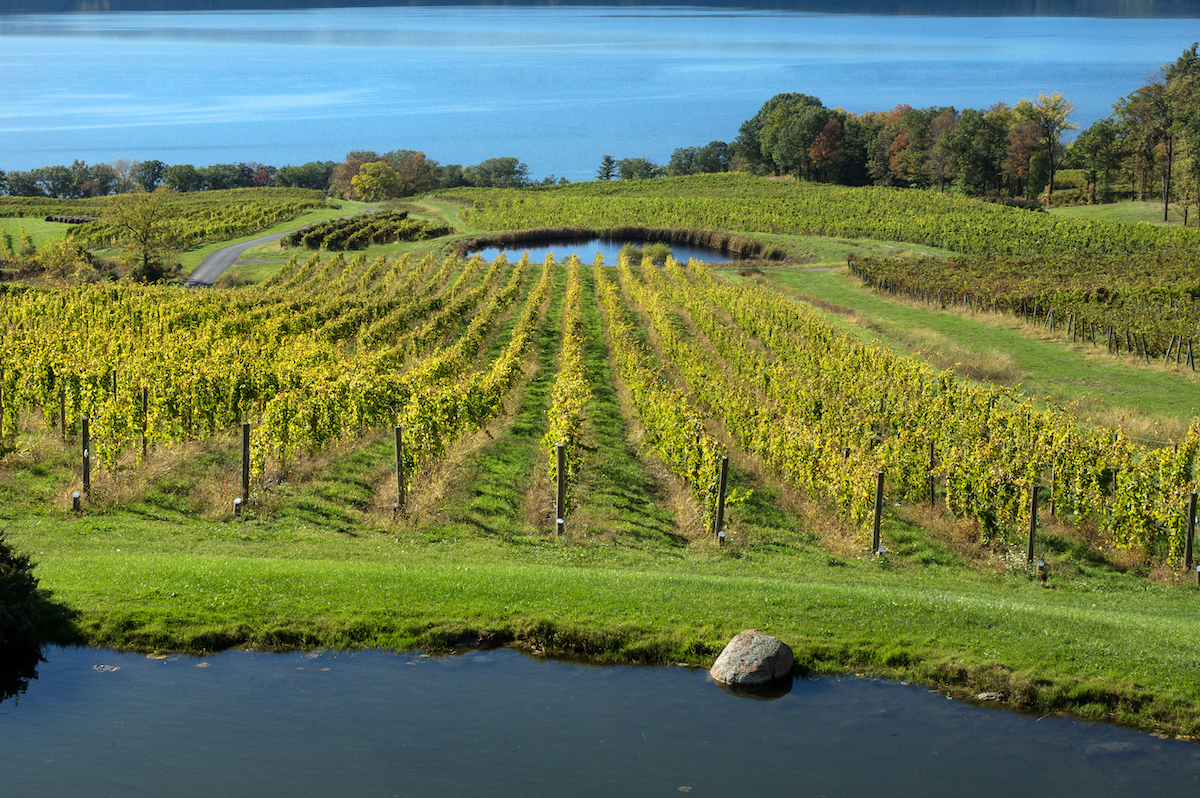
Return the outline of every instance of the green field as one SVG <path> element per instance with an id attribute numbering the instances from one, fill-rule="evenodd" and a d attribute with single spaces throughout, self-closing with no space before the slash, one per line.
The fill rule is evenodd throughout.
<path id="1" fill-rule="evenodd" d="M 597 271 L 584 269 L 580 318 L 590 399 L 584 411 L 574 506 L 557 538 L 546 433 L 564 318 L 568 269 L 532 265 L 498 269 L 445 258 L 452 240 L 487 230 L 489 196 L 527 215 L 517 228 L 561 225 L 553 197 L 583 206 L 601 188 L 600 214 L 628 202 L 650 223 L 671 225 L 688 190 L 706 214 L 685 224 L 756 236 L 788 252 L 795 264 L 741 264 L 715 272 L 719 283 L 769 290 L 814 313 L 819 335 L 864 357 L 922 380 L 952 368 L 964 399 L 1015 385 L 1058 420 L 1058 404 L 1094 424 L 1154 440 L 1179 441 L 1200 410 L 1194 377 L 1139 367 L 1001 320 L 892 300 L 860 287 L 844 270 L 846 255 L 943 255 L 907 221 L 881 219 L 853 235 L 812 236 L 812 219 L 770 232 L 736 224 L 763 197 L 802 202 L 805 186 L 738 181 L 659 181 L 657 186 L 586 186 L 572 192 L 472 193 L 473 208 L 428 197 L 418 207 L 461 231 L 445 240 L 318 256 L 268 245 L 243 255 L 246 287 L 171 294 L 172 288 L 58 289 L 61 303 L 92 307 L 92 323 L 117 332 L 80 348 L 80 367 L 48 359 L 82 387 L 71 398 L 67 439 L 45 421 L 57 409 L 39 371 L 22 376 L 16 340 L 39 318 L 38 341 L 59 335 L 44 316 L 9 316 L 0 512 L 10 541 L 31 556 L 60 618 L 51 638 L 146 651 L 371 646 L 441 650 L 464 641 L 517 645 L 600 661 L 708 664 L 730 636 L 751 626 L 779 636 L 796 650 L 799 673 L 869 673 L 919 681 L 958 697 L 1001 691 L 1012 709 L 1071 714 L 1189 735 L 1200 729 L 1200 692 L 1187 672 L 1200 653 L 1190 622 L 1200 595 L 1173 548 L 1116 544 L 1109 509 L 1044 516 L 1037 547 L 1051 575 L 1040 583 L 1026 565 L 1020 525 L 987 536 L 973 514 L 927 505 L 917 487 L 892 486 L 882 529 L 885 555 L 871 555 L 869 526 L 857 514 L 805 487 L 741 426 L 756 423 L 709 398 L 677 353 L 696 345 L 713 378 L 780 414 L 780 430 L 792 411 L 784 388 L 738 366 L 738 356 L 785 358 L 765 333 L 742 332 L 727 342 L 681 299 L 658 316 L 653 297 L 682 297 L 687 280 L 660 283 L 652 266 L 621 278 L 619 309 L 631 320 L 650 363 L 700 419 L 695 438 L 730 455 L 732 487 L 750 498 L 729 508 L 727 546 L 714 543 L 693 478 L 667 467 L 660 419 L 645 414 L 620 369 Z M 122 397 L 144 384 L 157 385 L 150 455 L 140 459 L 136 427 L 105 394 L 117 352 Z M 77 417 L 91 408 L 102 458 L 82 513 L 71 511 L 69 495 L 81 487 Z M 241 417 L 251 421 L 264 448 L 246 513 L 235 518 Z M 392 422 L 399 416 L 414 431 L 408 505 L 397 515 Z M 1032 213 L 962 206 L 962 225 L 1010 226 L 1013 243 Z M 1123 233 L 1090 223 L 1054 231 L 1066 247 Z M 867 474 L 879 419 L 869 419 L 848 439 Z M 1001 391 L 1001 408 L 1015 420 L 1025 397 Z M 503 365 L 495 403 L 474 400 Z M 187 403 L 188 391 L 221 397 L 210 411 Z M 941 219 L 938 244 L 962 240 L 949 219 Z M 712 304 L 726 327 L 734 328 L 731 306 Z M 309 212 L 306 220 L 346 213 L 346 207 Z M 1144 455 L 1130 442 L 1130 475 Z M 895 436 L 909 422 L 889 415 Z"/>

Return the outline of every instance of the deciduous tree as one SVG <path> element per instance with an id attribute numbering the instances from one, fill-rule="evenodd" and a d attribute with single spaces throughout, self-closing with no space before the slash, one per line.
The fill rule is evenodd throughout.
<path id="1" fill-rule="evenodd" d="M 1068 122 L 1068 118 L 1075 109 L 1074 105 L 1065 99 L 1061 93 L 1047 94 L 1039 92 L 1036 104 L 1027 99 L 1023 99 L 1014 106 L 1014 111 L 1018 118 L 1028 121 L 1036 125 L 1039 132 L 1041 146 L 1047 159 L 1049 180 L 1047 189 L 1049 200 L 1053 202 L 1054 178 L 1059 162 L 1059 151 L 1061 147 L 1061 136 L 1065 131 L 1078 129 L 1078 125 Z"/>
<path id="2" fill-rule="evenodd" d="M 392 167 L 381 161 L 368 163 L 363 164 L 351 182 L 353 199 L 369 202 L 376 202 L 393 198 L 399 195 L 401 186 L 401 178 Z"/>
<path id="3" fill-rule="evenodd" d="M 179 240 L 177 227 L 178 207 L 174 201 L 177 193 L 163 185 L 152 192 L 138 191 L 113 196 L 108 201 L 103 217 L 114 232 L 114 243 L 123 247 L 123 258 L 134 267 L 132 275 L 135 279 L 151 282 L 159 280 L 165 275 L 164 265 L 169 253 L 177 249 Z"/>

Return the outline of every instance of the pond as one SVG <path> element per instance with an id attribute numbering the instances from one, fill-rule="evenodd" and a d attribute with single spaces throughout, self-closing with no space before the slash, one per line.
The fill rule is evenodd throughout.
<path id="1" fill-rule="evenodd" d="M 562 261 L 574 253 L 585 263 L 592 263 L 597 253 L 602 255 L 606 264 L 613 265 L 617 263 L 620 251 L 627 244 L 641 248 L 649 247 L 652 242 L 596 238 L 584 240 L 539 241 L 529 246 L 515 245 L 504 247 L 487 247 L 476 251 L 489 262 L 503 252 L 510 261 L 516 261 L 527 251 L 532 262 L 543 262 L 548 254 L 553 255 L 556 261 Z M 725 263 L 729 261 L 728 256 L 716 250 L 672 244 L 668 245 L 674 258 L 684 264 L 692 259 L 707 263 Z"/>
<path id="2" fill-rule="evenodd" d="M 726 695 L 700 670 L 684 668 L 592 667 L 529 657 L 505 648 L 438 658 L 376 651 L 269 654 L 234 651 L 200 659 L 176 656 L 158 660 L 94 649 L 52 649 L 25 693 L 0 704 L 0 743 L 4 750 L 4 794 L 12 798 L 54 795 L 475 795 L 522 796 L 659 795 L 726 796 L 750 794 L 932 796 L 1092 795 L 1190 795 L 1200 788 L 1200 745 L 1057 717 L 1036 718 L 952 701 L 919 687 L 852 677 L 796 681 L 789 693 L 771 702 Z"/>

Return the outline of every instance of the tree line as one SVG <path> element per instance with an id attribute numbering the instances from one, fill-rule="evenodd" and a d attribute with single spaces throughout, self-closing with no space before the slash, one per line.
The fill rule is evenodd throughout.
<path id="1" fill-rule="evenodd" d="M 778 94 L 767 101 L 753 117 L 743 122 L 735 140 L 676 149 L 667 164 L 658 165 L 642 158 L 616 159 L 606 154 L 597 172 L 597 179 L 635 179 L 729 171 L 794 176 L 804 180 L 853 186 L 878 185 L 952 190 L 971 195 L 1033 199 L 1054 196 L 1056 172 L 1065 167 L 1081 170 L 1086 185 L 1077 200 L 1094 203 L 1115 200 L 1117 184 L 1128 185 L 1127 196 L 1136 199 L 1162 198 L 1165 207 L 1175 200 L 1200 206 L 1200 60 L 1195 43 L 1141 87 L 1114 103 L 1111 115 L 1092 124 L 1068 145 L 1062 135 L 1079 127 L 1069 121 L 1075 107 L 1060 94 L 1039 94 L 1037 100 L 1024 99 L 1012 106 L 999 102 L 986 109 L 915 108 L 903 103 L 886 112 L 849 113 L 840 108 L 828 108 L 816 97 L 798 93 Z"/>
<path id="2" fill-rule="evenodd" d="M 471 166 L 441 165 L 418 150 L 397 150 L 381 154 L 364 150 L 349 152 L 342 162 L 320 161 L 277 168 L 259 163 L 217 164 L 199 167 L 189 164 L 169 165 L 159 160 L 122 159 L 94 165 L 76 159 L 70 166 L 52 165 L 25 171 L 0 171 L 0 195 L 76 199 L 114 195 L 137 191 L 152 192 L 161 186 L 180 192 L 210 191 L 271 186 L 319 190 L 346 199 L 374 201 L 463 186 L 486 187 L 523 187 L 535 184 L 527 165 L 513 157 L 492 158 Z M 551 175 L 540 181 L 544 184 L 566 181 Z"/>

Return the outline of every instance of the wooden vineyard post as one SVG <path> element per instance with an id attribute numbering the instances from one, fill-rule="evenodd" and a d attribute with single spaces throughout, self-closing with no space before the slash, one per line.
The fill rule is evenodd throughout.
<path id="1" fill-rule="evenodd" d="M 1193 552 L 1197 507 L 1197 493 L 1193 491 L 1190 495 L 1188 503 L 1184 552 L 1185 568 L 1189 570 L 1193 567 Z"/>
<path id="2" fill-rule="evenodd" d="M 60 387 L 59 398 L 59 425 L 62 438 L 65 442 L 67 438 L 65 400 L 65 387 Z"/>
<path id="3" fill-rule="evenodd" d="M 723 455 L 720 464 L 716 513 L 714 517 L 713 528 L 714 537 L 720 545 L 724 545 L 725 536 L 724 525 L 724 517 L 728 470 L 728 457 Z"/>
<path id="4" fill-rule="evenodd" d="M 82 428 L 81 441 L 83 493 L 90 496 L 91 467 L 90 454 L 90 420 L 86 415 L 81 420 Z"/>
<path id="5" fill-rule="evenodd" d="M 874 504 L 872 546 L 872 555 L 878 555 L 882 553 L 881 538 L 881 523 L 883 507 L 884 486 L 885 474 L 884 470 L 878 470 L 876 476 L 876 486 Z"/>
<path id="6" fill-rule="evenodd" d="M 1049 497 L 1049 512 L 1051 518 L 1056 518 L 1055 497 L 1055 476 L 1056 466 L 1051 465 L 1050 474 Z"/>
<path id="7" fill-rule="evenodd" d="M 1034 563 L 1034 553 L 1037 522 L 1039 485 L 1035 484 L 1031 486 L 1030 511 L 1030 518 L 1028 536 L 1027 563 Z"/>
<path id="8" fill-rule="evenodd" d="M 936 509 L 936 491 L 934 470 L 935 468 L 935 445 L 932 440 L 928 442 L 929 456 L 929 494 L 930 510 Z"/>
<path id="9" fill-rule="evenodd" d="M 141 389 L 141 447 L 142 459 L 145 460 L 148 450 L 147 434 L 148 424 L 148 388 L 144 386 Z"/>
<path id="10" fill-rule="evenodd" d="M 564 443 L 559 443 L 555 445 L 556 463 L 556 535 L 562 535 L 565 530 L 566 494 L 566 470 L 565 447 Z"/>
<path id="11" fill-rule="evenodd" d="M 403 426 L 397 425 L 394 430 L 395 438 L 395 453 L 397 484 L 397 499 L 395 509 L 400 510 L 404 508 L 406 500 L 406 488 L 405 481 L 406 477 L 404 468 L 403 453 Z"/>
<path id="12" fill-rule="evenodd" d="M 249 422 L 243 422 L 242 427 L 242 459 L 241 482 L 241 500 L 243 504 L 247 502 L 249 498 L 250 478 L 250 426 Z"/>

